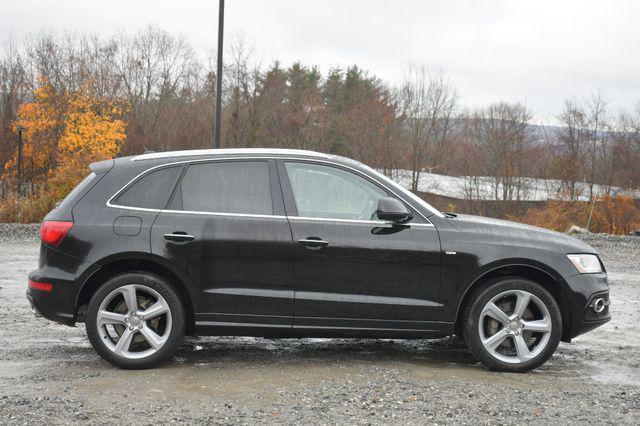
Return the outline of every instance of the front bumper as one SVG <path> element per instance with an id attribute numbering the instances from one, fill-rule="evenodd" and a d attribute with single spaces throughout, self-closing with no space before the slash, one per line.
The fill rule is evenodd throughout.
<path id="1" fill-rule="evenodd" d="M 576 274 L 566 279 L 568 286 L 568 293 L 567 297 L 571 314 L 571 326 L 565 329 L 563 335 L 563 340 L 569 341 L 573 338 L 596 328 L 611 320 L 611 315 L 609 305 L 609 287 L 606 273 L 600 273 L 598 274 Z M 601 298 L 605 300 L 605 309 L 598 313 L 594 308 L 594 301 Z"/>

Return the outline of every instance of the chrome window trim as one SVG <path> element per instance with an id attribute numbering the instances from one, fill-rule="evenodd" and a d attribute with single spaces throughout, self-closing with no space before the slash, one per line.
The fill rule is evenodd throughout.
<path id="1" fill-rule="evenodd" d="M 391 226 L 392 222 L 364 220 L 338 219 L 322 218 L 278 215 L 267 215 L 251 214 L 235 213 L 213 212 L 190 211 L 184 210 L 158 209 L 143 208 L 106 204 L 110 207 L 135 211 L 142 211 L 175 214 L 201 215 L 227 217 L 246 218 L 273 219 L 287 219 L 297 221 L 306 221 L 325 222 L 361 224 L 383 226 Z M 435 227 L 430 223 L 415 223 L 409 222 L 402 225 L 418 228 L 425 227 Z"/>
<path id="2" fill-rule="evenodd" d="M 142 211 L 162 213 L 182 214 L 193 215 L 202 215 L 213 216 L 232 217 L 251 218 L 272 219 L 285 219 L 288 217 L 281 215 L 272 215 L 250 214 L 235 213 L 213 212 L 179 210 L 163 209 L 154 209 L 133 207 L 107 204 L 109 207 L 114 208 L 131 210 L 136 211 Z"/>
<path id="3" fill-rule="evenodd" d="M 298 216 L 289 216 L 287 219 L 297 221 L 312 221 L 325 222 L 348 223 L 352 223 L 373 225 L 382 226 L 388 226 L 393 225 L 393 222 L 369 220 L 345 219 L 323 218 L 312 217 Z M 430 223 L 418 223 L 408 222 L 399 225 L 407 225 L 413 227 L 434 227 L 434 225 Z"/>
<path id="4" fill-rule="evenodd" d="M 368 180 L 372 180 L 377 184 L 407 204 L 421 217 L 427 222 L 425 223 L 415 223 L 409 222 L 405 224 L 417 227 L 435 227 L 415 206 L 386 185 L 381 182 L 350 166 L 326 160 L 294 157 L 272 156 L 240 156 L 236 157 L 211 158 L 192 160 L 184 160 L 162 164 L 148 168 L 133 178 L 105 202 L 107 207 L 137 211 L 141 211 L 165 213 L 172 213 L 195 214 L 217 216 L 226 216 L 256 218 L 286 218 L 296 220 L 306 220 L 317 221 L 389 225 L 390 222 L 381 221 L 322 218 L 295 216 L 271 215 L 195 211 L 145 208 L 141 207 L 123 206 L 111 202 L 142 176 L 157 169 L 179 165 L 219 161 L 239 160 L 241 161 L 270 160 L 277 159 L 285 161 L 293 161 L 317 163 L 325 164 L 347 169 L 355 173 Z M 244 149 L 237 152 L 246 152 Z"/>

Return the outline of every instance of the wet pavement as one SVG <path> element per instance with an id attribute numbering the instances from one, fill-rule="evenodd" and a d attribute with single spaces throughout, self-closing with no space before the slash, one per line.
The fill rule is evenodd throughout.
<path id="1" fill-rule="evenodd" d="M 69 423 L 78 421 L 99 424 L 129 422 L 148 423 L 211 423 L 350 424 L 413 423 L 418 422 L 492 424 L 533 422 L 554 423 L 640 423 L 640 238 L 596 236 L 583 237 L 601 253 L 610 273 L 613 321 L 560 347 L 551 360 L 536 371 L 525 374 L 491 373 L 478 364 L 456 337 L 437 340 L 265 339 L 235 337 L 187 339 L 171 362 L 155 370 L 122 371 L 102 361 L 89 345 L 83 325 L 73 329 L 33 316 L 25 299 L 26 273 L 37 266 L 38 243 L 31 233 L 0 226 L 0 284 L 0 424 Z"/>

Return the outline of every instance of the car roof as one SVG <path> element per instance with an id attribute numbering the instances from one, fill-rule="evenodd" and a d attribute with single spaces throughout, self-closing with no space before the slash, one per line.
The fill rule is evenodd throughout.
<path id="1" fill-rule="evenodd" d="M 138 155 L 114 158 L 90 164 L 91 170 L 97 174 L 104 174 L 113 168 L 122 169 L 145 167 L 152 167 L 173 162 L 180 162 L 221 158 L 266 157 L 276 158 L 281 157 L 292 157 L 302 159 L 312 159 L 329 160 L 333 162 L 354 167 L 363 165 L 357 161 L 346 157 L 307 150 L 268 148 L 228 148 L 224 149 L 207 149 L 154 152 Z"/>
<path id="2" fill-rule="evenodd" d="M 232 148 L 228 149 L 209 149 L 156 152 L 139 155 L 131 157 L 131 161 L 159 160 L 167 158 L 186 157 L 207 157 L 230 156 L 261 155 L 259 156 L 287 156 L 308 157 L 330 159 L 336 159 L 336 156 L 307 150 L 268 148 Z"/>

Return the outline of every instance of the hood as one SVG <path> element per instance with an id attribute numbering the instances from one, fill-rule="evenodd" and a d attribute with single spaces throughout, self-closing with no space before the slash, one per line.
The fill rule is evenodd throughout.
<path id="1" fill-rule="evenodd" d="M 597 253 L 592 247 L 580 240 L 559 232 L 533 226 L 510 221 L 470 215 L 458 215 L 457 217 L 449 219 L 451 224 L 460 231 L 474 234 L 479 238 L 484 237 L 488 240 L 495 240 L 503 244 L 514 245 L 531 246 L 569 253 Z"/>

